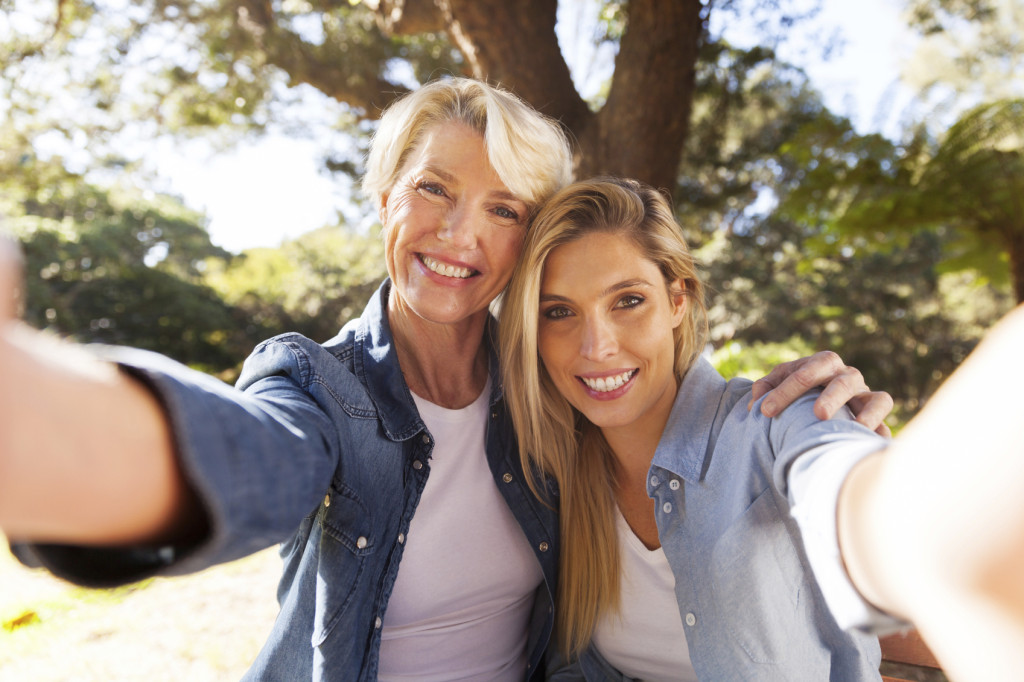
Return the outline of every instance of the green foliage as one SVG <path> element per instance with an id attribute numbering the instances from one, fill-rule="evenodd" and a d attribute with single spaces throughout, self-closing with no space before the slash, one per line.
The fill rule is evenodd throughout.
<path id="1" fill-rule="evenodd" d="M 22 157 L 17 174 L 6 175 L 0 183 L 0 198 L 6 226 L 21 242 L 26 262 L 25 318 L 32 324 L 81 341 L 131 345 L 157 351 L 209 371 L 227 370 L 237 363 L 243 338 L 236 330 L 241 326 L 236 311 L 222 301 L 202 281 L 206 261 L 229 258 L 229 254 L 211 244 L 200 217 L 169 197 L 149 196 L 127 187 L 101 188 L 66 170 L 60 160 L 45 161 Z"/>
<path id="2" fill-rule="evenodd" d="M 378 235 L 357 236 L 335 226 L 314 231 L 287 242 L 277 249 L 253 249 L 230 262 L 211 261 L 207 280 L 225 301 L 238 308 L 261 328 L 275 333 L 297 331 L 315 340 L 324 341 L 334 336 L 346 321 L 359 314 L 370 296 L 385 276 L 382 238 Z"/>
<path id="3" fill-rule="evenodd" d="M 920 34 L 901 74 L 905 83 L 919 90 L 923 97 L 935 103 L 939 112 L 951 112 L 955 116 L 964 109 L 962 102 L 981 103 L 1024 96 L 1024 83 L 1019 75 L 1024 71 L 1024 43 L 1020 38 L 1024 29 L 1024 4 L 1014 0 L 903 0 L 909 26 Z"/>
<path id="4" fill-rule="evenodd" d="M 830 349 L 838 352 L 845 362 L 860 369 L 871 387 L 888 390 L 896 399 L 898 420 L 910 417 L 974 347 L 982 332 L 1013 304 L 1006 292 L 993 289 L 964 273 L 944 276 L 936 267 L 945 246 L 940 232 L 929 231 L 912 234 L 905 248 L 855 250 L 848 247 L 830 256 L 808 256 L 807 242 L 817 235 L 799 224 L 770 219 L 743 234 L 720 234 L 697 253 L 708 265 L 708 279 L 712 285 L 710 314 L 713 341 L 717 347 L 738 340 L 746 350 L 756 343 L 791 343 L 794 336 L 813 350 Z"/>
<path id="5" fill-rule="evenodd" d="M 945 249 L 939 266 L 950 272 L 970 268 L 998 288 L 1004 287 L 1012 274 L 1017 300 L 1024 300 L 1024 213 L 1020 199 L 1024 196 L 1024 100 L 1004 100 L 980 106 L 964 114 L 937 143 L 919 135 L 901 147 L 880 137 L 855 135 L 846 122 L 826 117 L 808 123 L 781 150 L 784 162 L 798 169 L 780 207 L 780 215 L 821 228 L 821 238 L 810 244 L 819 254 L 843 248 L 905 249 L 914 234 L 926 230 L 942 230 Z"/>
<path id="6" fill-rule="evenodd" d="M 754 342 L 748 345 L 735 340 L 730 340 L 712 354 L 710 361 L 725 378 L 741 377 L 756 380 L 768 374 L 774 366 L 813 354 L 815 350 L 802 339 L 795 337 L 785 342 L 777 343 Z"/>

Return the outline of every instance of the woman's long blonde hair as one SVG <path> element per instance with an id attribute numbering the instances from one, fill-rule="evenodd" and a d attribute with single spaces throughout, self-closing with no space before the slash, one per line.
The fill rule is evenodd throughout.
<path id="1" fill-rule="evenodd" d="M 501 352 L 505 398 L 518 436 L 520 458 L 526 472 L 539 472 L 555 479 L 559 490 L 557 504 L 560 512 L 561 548 L 557 605 L 557 639 L 562 650 L 574 658 L 588 645 L 600 614 L 619 609 L 619 550 L 615 526 L 614 457 L 601 432 L 563 398 L 541 362 L 538 349 L 539 297 L 545 262 L 554 249 L 598 230 L 628 237 L 661 270 L 667 285 L 677 279 L 683 281 L 688 301 L 686 316 L 674 333 L 676 355 L 674 369 L 679 381 L 700 354 L 707 339 L 707 317 L 703 286 L 698 277 L 697 268 L 667 199 L 653 188 L 628 179 L 598 178 L 569 185 L 551 198 L 541 209 L 528 232 L 521 259 L 503 299 L 501 315 Z M 545 500 L 545 496 L 534 486 L 534 493 Z"/>

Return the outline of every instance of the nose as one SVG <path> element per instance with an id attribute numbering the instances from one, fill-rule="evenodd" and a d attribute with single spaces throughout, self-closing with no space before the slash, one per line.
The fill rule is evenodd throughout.
<path id="1" fill-rule="evenodd" d="M 477 225 L 471 210 L 462 203 L 453 207 L 443 218 L 437 233 L 439 239 L 457 248 L 468 249 L 475 247 L 477 232 Z"/>
<path id="2" fill-rule="evenodd" d="M 611 357 L 618 351 L 618 345 L 615 327 L 602 316 L 590 315 L 584 322 L 582 326 L 582 337 L 580 343 L 580 355 L 588 360 L 599 361 Z"/>

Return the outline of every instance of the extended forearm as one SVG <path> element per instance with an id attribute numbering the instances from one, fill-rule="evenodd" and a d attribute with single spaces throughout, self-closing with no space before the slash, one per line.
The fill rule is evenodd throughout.
<path id="1" fill-rule="evenodd" d="M 848 479 L 840 498 L 839 525 L 843 558 L 858 589 L 876 605 L 912 619 L 954 679 L 1014 679 L 1024 665 L 1024 495 L 1024 403 L 1017 394 L 1024 383 L 1024 365 L 1018 356 L 1024 345 L 1024 307 L 1005 318 L 883 454 L 860 463 Z"/>
<path id="2" fill-rule="evenodd" d="M 0 334 L 0 525 L 11 539 L 88 544 L 119 544 L 162 540 L 184 531 L 194 504 L 176 463 L 172 441 L 162 410 L 154 396 L 137 381 L 84 351 L 14 323 L 6 323 Z"/>

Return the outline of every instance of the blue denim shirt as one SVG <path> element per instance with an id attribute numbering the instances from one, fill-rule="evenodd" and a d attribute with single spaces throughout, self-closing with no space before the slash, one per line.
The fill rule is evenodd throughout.
<path id="1" fill-rule="evenodd" d="M 182 466 L 206 509 L 210 530 L 204 542 L 197 547 L 113 550 L 48 545 L 29 548 L 39 561 L 66 578 L 92 584 L 112 584 L 152 575 L 185 573 L 240 557 L 280 541 L 284 567 L 278 593 L 281 610 L 271 635 L 245 679 L 373 681 L 377 675 L 382 620 L 401 561 L 405 538 L 429 473 L 433 439 L 420 418 L 401 372 L 386 314 L 390 283 L 385 282 L 358 319 L 347 324 L 336 338 L 323 345 L 291 333 L 260 344 L 246 361 L 236 390 L 155 356 L 121 349 L 113 357 L 155 389 L 170 418 Z M 487 458 L 497 486 L 534 549 L 545 578 L 535 598 L 528 644 L 528 677 L 543 676 L 543 656 L 552 628 L 558 552 L 557 513 L 537 500 L 525 483 L 510 422 L 503 403 L 494 350 L 489 361 L 493 389 L 486 438 Z M 492 317 L 485 335 L 492 350 L 497 329 Z"/>
<path id="2" fill-rule="evenodd" d="M 886 441 L 850 419 L 818 420 L 813 413 L 814 393 L 805 395 L 774 419 L 764 418 L 758 404 L 748 411 L 750 381 L 739 379 L 726 382 L 705 360 L 699 360 L 684 378 L 648 474 L 648 495 L 654 499 L 660 540 L 675 577 L 676 596 L 694 669 L 701 680 L 853 681 L 879 679 L 880 650 L 876 637 L 838 627 L 813 576 L 791 509 L 800 501 L 803 480 L 821 460 L 842 450 L 854 460 L 885 447 Z M 563 668 L 550 679 L 627 680 L 591 646 L 574 666 Z"/>

